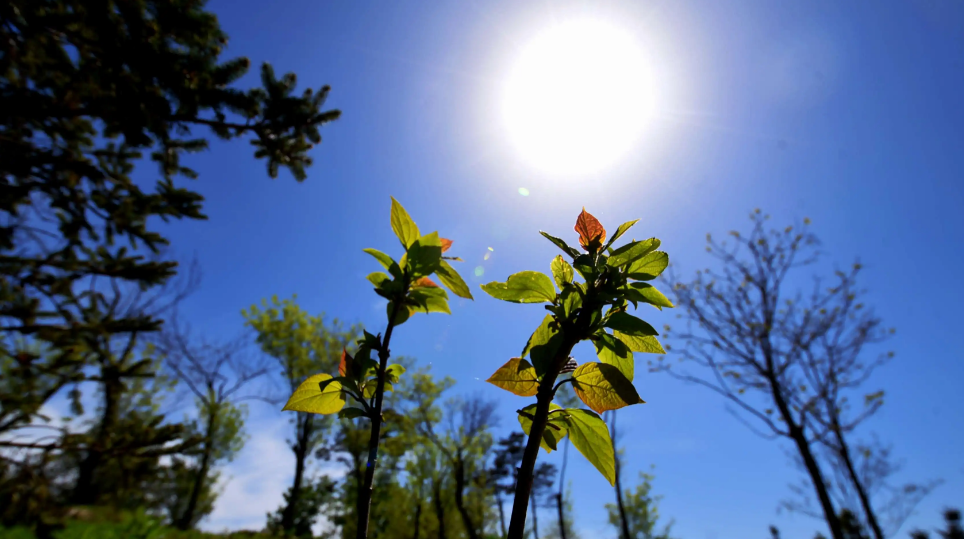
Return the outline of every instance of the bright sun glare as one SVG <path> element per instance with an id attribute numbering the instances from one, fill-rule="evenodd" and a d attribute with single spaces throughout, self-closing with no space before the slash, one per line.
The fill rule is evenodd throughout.
<path id="1" fill-rule="evenodd" d="M 532 165 L 551 173 L 574 174 L 593 172 L 613 163 L 631 149 L 646 123 L 653 107 L 653 95 L 644 55 L 631 35 L 607 24 L 594 21 L 573 21 L 554 26 L 525 45 L 517 58 L 505 87 L 503 112 L 506 127 L 513 144 Z"/>

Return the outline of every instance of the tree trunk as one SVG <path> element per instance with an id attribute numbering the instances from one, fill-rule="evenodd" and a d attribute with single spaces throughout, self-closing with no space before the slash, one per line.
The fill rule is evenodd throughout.
<path id="1" fill-rule="evenodd" d="M 282 514 L 281 527 L 286 533 L 294 530 L 294 522 L 302 488 L 306 462 L 310 450 L 309 446 L 314 429 L 314 418 L 312 414 L 298 412 L 301 421 L 296 444 L 292 447 L 296 460 L 296 469 L 288 502 Z"/>
<path id="2" fill-rule="evenodd" d="M 199 468 L 195 476 L 187 507 L 176 524 L 176 527 L 181 530 L 187 530 L 193 527 L 198 504 L 210 467 L 210 458 L 213 451 L 213 441 L 214 435 L 217 425 L 216 403 L 209 403 L 210 407 L 208 417 L 208 421 L 205 436 L 205 440 Z"/>
<path id="3" fill-rule="evenodd" d="M 441 480 L 433 480 L 433 499 L 436 516 L 438 523 L 438 539 L 447 539 L 445 528 L 444 509 L 441 488 Z"/>
<path id="4" fill-rule="evenodd" d="M 117 423 L 118 411 L 118 404 L 123 388 L 119 373 L 114 369 L 105 369 L 102 375 L 104 379 L 103 390 L 104 405 L 99 426 L 95 437 L 87 448 L 87 452 L 78 469 L 78 477 L 71 499 L 71 505 L 94 505 L 99 502 L 101 493 L 96 476 L 101 464 L 111 436 Z"/>
<path id="5" fill-rule="evenodd" d="M 422 508 L 421 500 L 416 501 L 416 508 L 414 517 L 413 528 L 413 539 L 420 539 L 420 520 Z"/>
<path id="6" fill-rule="evenodd" d="M 768 378 L 775 403 L 781 415 L 788 427 L 789 436 L 794 442 L 803 461 L 819 500 L 833 539 L 845 539 L 838 516 L 832 502 L 824 479 L 818 464 L 813 455 L 810 445 L 802 428 L 796 422 L 789 407 L 783 397 L 779 383 L 773 374 L 771 368 L 771 373 Z"/>
<path id="7" fill-rule="evenodd" d="M 564 512 L 564 491 L 565 487 L 564 480 L 568 457 L 569 439 L 567 436 L 566 440 L 566 444 L 563 451 L 563 461 L 560 469 L 559 482 L 559 491 L 556 496 L 559 527 L 560 539 L 567 539 L 567 533 Z"/>
<path id="8" fill-rule="evenodd" d="M 496 484 L 495 491 L 495 495 L 500 519 L 501 531 L 502 532 L 501 537 L 505 537 L 507 533 L 504 510 L 503 505 L 503 500 L 501 496 L 500 490 L 500 486 Z"/>
<path id="9" fill-rule="evenodd" d="M 566 526 L 564 516 L 563 503 L 564 505 L 563 497 L 560 493 L 555 496 L 556 500 L 559 526 L 560 539 L 566 539 Z"/>
<path id="10" fill-rule="evenodd" d="M 872 530 L 876 539 L 884 539 L 884 535 L 880 527 L 874 510 L 870 502 L 869 497 L 864 487 L 857 474 L 850 455 L 849 449 L 839 425 L 834 424 L 832 429 L 836 438 L 838 445 L 838 452 L 844 463 L 851 481 L 858 494 L 866 519 Z"/>
<path id="11" fill-rule="evenodd" d="M 613 444 L 614 458 L 615 484 L 615 491 L 620 520 L 621 539 L 631 539 L 627 515 L 623 501 L 623 493 L 621 485 L 621 461 L 616 449 L 616 410 L 611 411 L 611 439 Z"/>
<path id="12" fill-rule="evenodd" d="M 538 529 L 536 500 L 536 496 L 531 496 L 531 500 L 533 519 L 533 525 L 532 529 L 533 531 L 534 539 L 539 539 Z"/>
<path id="13" fill-rule="evenodd" d="M 457 457 L 453 463 L 453 467 L 455 482 L 455 501 L 457 509 L 460 514 L 464 526 L 469 539 L 479 539 L 478 533 L 469 513 L 464 503 L 465 475 L 464 470 L 464 464 L 460 457 Z"/>

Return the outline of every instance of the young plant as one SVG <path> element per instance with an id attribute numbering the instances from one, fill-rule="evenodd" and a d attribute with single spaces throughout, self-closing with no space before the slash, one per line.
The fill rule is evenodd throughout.
<path id="1" fill-rule="evenodd" d="M 406 251 L 398 262 L 383 252 L 373 249 L 366 249 L 389 273 L 375 272 L 366 277 L 374 286 L 377 294 L 387 299 L 387 326 L 384 334 L 374 335 L 366 331 L 358 343 L 354 357 L 344 350 L 336 377 L 326 373 L 310 376 L 294 392 L 283 409 L 318 414 L 337 414 L 346 418 L 367 418 L 371 424 L 368 459 L 363 485 L 359 492 L 357 538 L 363 539 L 367 537 L 373 482 L 383 415 L 383 399 L 385 391 L 391 391 L 405 370 L 400 364 L 389 365 L 391 337 L 396 326 L 403 324 L 415 313 L 450 312 L 447 293 L 429 278 L 434 274 L 451 291 L 459 297 L 473 299 L 465 282 L 447 261 L 460 259 L 443 255 L 452 244 L 451 240 L 440 238 L 437 232 L 423 235 L 403 207 L 392 197 L 391 226 Z M 348 398 L 356 403 L 358 407 L 345 407 Z"/>
<path id="2" fill-rule="evenodd" d="M 518 474 L 508 539 L 523 538 L 527 509 L 539 447 L 550 453 L 567 434 L 577 450 L 598 469 L 612 485 L 615 481 L 615 462 L 613 448 L 607 426 L 598 414 L 643 402 L 632 384 L 634 373 L 633 352 L 665 353 L 656 338 L 658 333 L 651 325 L 627 312 L 628 304 L 648 303 L 659 309 L 674 306 L 665 296 L 647 282 L 657 277 L 668 265 L 668 254 L 657 250 L 661 242 L 655 238 L 631 242 L 614 249 L 612 244 L 639 220 L 621 224 L 607 243 L 606 231 L 597 219 L 583 209 L 575 225 L 583 252 L 569 246 L 562 239 L 540 232 L 572 259 L 572 265 L 559 254 L 550 263 L 553 279 L 540 272 L 524 271 L 511 275 L 506 282 L 494 282 L 482 285 L 483 290 L 497 299 L 518 303 L 545 303 L 549 313 L 529 339 L 520 357 L 512 358 L 489 378 L 488 382 L 519 396 L 536 398 L 537 402 L 519 410 L 519 420 L 528 438 Z M 564 383 L 571 383 L 575 393 L 590 409 L 563 408 L 553 403 L 556 391 Z M 570 355 L 574 345 L 585 340 L 593 341 L 599 361 L 578 365 Z M 582 277 L 583 282 L 576 282 L 576 274 Z"/>

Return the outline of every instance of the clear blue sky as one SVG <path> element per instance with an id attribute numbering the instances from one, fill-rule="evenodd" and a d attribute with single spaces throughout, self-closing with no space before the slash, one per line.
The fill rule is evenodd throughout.
<path id="1" fill-rule="evenodd" d="M 948 1 L 828 2 L 513 2 L 372 2 L 219 0 L 210 3 L 231 39 L 227 52 L 298 73 L 299 87 L 331 84 L 330 106 L 342 109 L 343 119 L 327 127 L 308 180 L 300 185 L 285 175 L 272 182 L 245 143 L 221 144 L 195 159 L 210 221 L 177 224 L 168 229 L 178 254 L 198 254 L 206 277 L 188 312 L 196 327 L 215 335 L 234 335 L 241 327 L 240 309 L 267 296 L 297 294 L 304 308 L 378 329 L 385 323 L 383 307 L 363 277 L 377 267 L 360 249 L 371 246 L 397 254 L 398 245 L 388 225 L 389 194 L 403 202 L 423 230 L 437 230 L 453 240 L 467 278 L 481 264 L 486 274 L 472 286 L 524 269 L 546 270 L 555 249 L 536 233 L 541 229 L 571 238 L 574 218 L 583 205 L 609 226 L 640 216 L 637 235 L 658 236 L 681 272 L 705 266 L 704 234 L 746 228 L 748 211 L 761 206 L 780 224 L 811 217 L 830 261 L 863 261 L 870 302 L 898 333 L 891 343 L 897 357 L 872 380 L 889 394 L 884 410 L 867 425 L 906 460 L 904 479 L 946 479 L 905 527 L 937 525 L 942 506 L 964 506 L 964 416 L 960 269 L 964 260 L 964 4 Z M 581 17 L 607 20 L 637 37 L 658 68 L 656 118 L 628 157 L 594 175 L 560 179 L 530 168 L 509 145 L 498 111 L 500 90 L 520 45 L 552 22 Z M 805 517 L 775 513 L 789 483 L 800 480 L 781 444 L 758 439 L 726 413 L 716 395 L 662 376 L 643 375 L 636 382 L 648 404 L 620 413 L 628 459 L 626 480 L 655 463 L 655 490 L 665 496 L 661 513 L 676 519 L 675 535 L 688 539 L 767 537 L 769 523 L 782 527 L 785 537 L 809 539 L 823 524 Z M 480 381 L 517 352 L 543 315 L 541 308 L 501 303 L 478 292 L 476 302 L 454 302 L 452 316 L 419 317 L 402 328 L 392 348 L 459 380 L 455 392 L 479 392 L 502 401 L 503 429 L 516 427 L 514 410 L 523 403 Z M 255 409 L 247 449 L 229 471 L 233 477 L 210 525 L 256 527 L 277 504 L 292 468 L 290 453 L 280 444 L 286 418 L 273 410 Z M 575 453 L 570 467 L 582 537 L 614 537 L 602 507 L 614 497 L 607 483 Z M 585 102 L 559 114 L 592 114 L 593 103 Z M 654 310 L 647 316 L 657 327 L 673 319 Z"/>

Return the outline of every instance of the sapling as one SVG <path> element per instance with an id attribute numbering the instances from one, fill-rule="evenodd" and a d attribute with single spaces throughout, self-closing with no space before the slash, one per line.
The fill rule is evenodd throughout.
<path id="1" fill-rule="evenodd" d="M 563 239 L 540 232 L 572 260 L 571 264 L 560 254 L 550 264 L 552 278 L 540 272 L 525 271 L 510 275 L 506 282 L 494 282 L 482 285 L 483 290 L 497 299 L 518 303 L 545 303 L 549 312 L 527 342 L 520 356 L 511 359 L 489 378 L 488 382 L 519 396 L 537 398 L 536 402 L 518 410 L 520 424 L 528 437 L 518 475 L 508 535 L 508 539 L 521 539 L 524 535 L 527 507 L 533 483 L 533 473 L 540 446 L 549 453 L 568 435 L 573 445 L 611 484 L 615 484 L 615 458 L 607 426 L 598 414 L 643 402 L 632 383 L 634 372 L 633 352 L 665 353 L 656 337 L 658 333 L 651 325 L 627 312 L 629 304 L 647 303 L 659 309 L 674 306 L 665 296 L 647 282 L 657 277 L 668 265 L 668 254 L 657 250 L 661 242 L 655 238 L 630 242 L 617 248 L 612 245 L 639 220 L 622 223 L 607 242 L 605 229 L 597 219 L 583 209 L 575 224 L 582 252 L 569 246 Z M 564 383 L 571 383 L 575 394 L 590 410 L 560 407 L 553 402 L 556 391 Z M 570 356 L 574 346 L 585 339 L 593 342 L 599 361 L 579 364 Z M 576 273 L 583 278 L 577 283 Z"/>
<path id="2" fill-rule="evenodd" d="M 296 389 L 283 409 L 318 414 L 337 414 L 346 418 L 367 418 L 371 425 L 368 457 L 363 485 L 359 492 L 357 538 L 362 539 L 367 537 L 373 482 L 383 415 L 383 399 L 385 391 L 391 391 L 405 370 L 401 365 L 388 363 L 390 356 L 390 343 L 394 329 L 405 322 L 415 313 L 450 312 L 447 293 L 429 277 L 434 274 L 451 291 L 459 297 L 473 299 L 468 287 L 448 261 L 460 259 L 443 255 L 452 244 L 451 240 L 440 238 L 437 232 L 421 235 L 417 226 L 402 206 L 392 197 L 391 226 L 406 251 L 398 262 L 383 252 L 373 249 L 366 249 L 389 273 L 375 272 L 367 276 L 377 294 L 387 299 L 387 326 L 384 334 L 374 335 L 366 331 L 358 341 L 354 356 L 343 350 L 337 376 L 322 373 L 310 376 Z M 358 405 L 345 407 L 348 398 Z"/>

